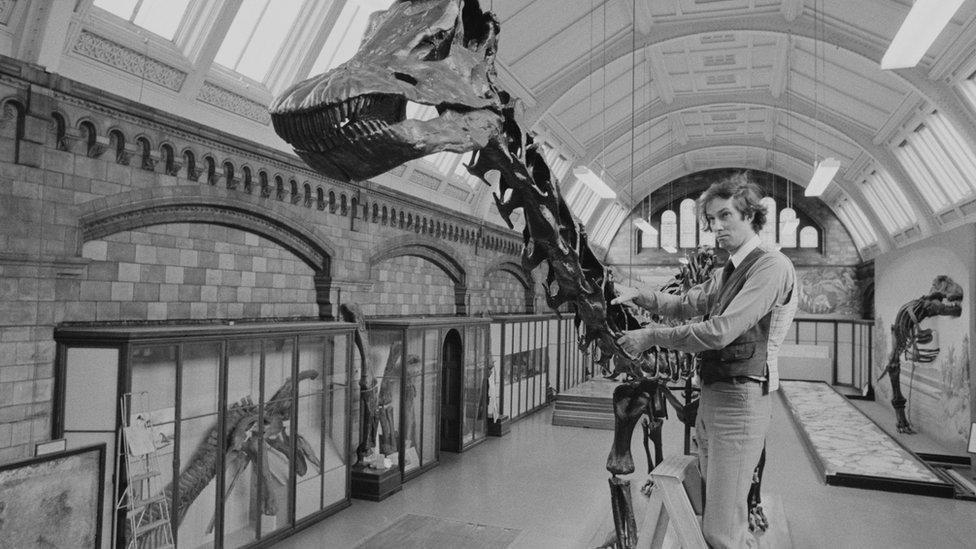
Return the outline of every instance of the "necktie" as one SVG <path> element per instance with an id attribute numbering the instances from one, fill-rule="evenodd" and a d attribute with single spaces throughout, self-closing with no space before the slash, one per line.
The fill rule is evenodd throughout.
<path id="1" fill-rule="evenodd" d="M 723 270 L 723 275 L 722 280 L 723 284 L 726 283 L 735 269 L 734 265 L 730 259 L 726 264 Z"/>

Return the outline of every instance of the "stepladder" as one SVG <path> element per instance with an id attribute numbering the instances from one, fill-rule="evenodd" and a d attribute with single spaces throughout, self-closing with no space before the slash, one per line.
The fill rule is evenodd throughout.
<path id="1" fill-rule="evenodd" d="M 125 393 L 120 399 L 120 409 L 122 420 L 118 446 L 120 453 L 119 468 L 125 470 L 118 473 L 117 478 L 125 477 L 126 485 L 117 503 L 117 508 L 126 514 L 126 547 L 132 549 L 162 549 L 175 547 L 172 531 L 168 492 L 163 485 L 158 448 L 160 439 L 153 421 L 153 416 L 148 393 Z"/>
<path id="2" fill-rule="evenodd" d="M 702 501 L 702 481 L 699 473 L 697 455 L 678 455 L 666 458 L 655 467 L 649 475 L 650 494 L 646 497 L 638 483 L 632 483 L 630 488 L 635 522 L 636 543 L 632 546 L 641 549 L 705 549 L 707 545 L 701 530 Z M 758 549 L 791 549 L 793 545 L 786 516 L 780 498 L 775 494 L 763 494 L 763 506 L 769 519 L 769 526 L 766 532 L 754 532 Z M 606 527 L 613 528 L 612 520 L 603 523 L 604 531 Z M 594 546 L 600 546 L 601 541 L 594 537 Z"/>
<path id="3" fill-rule="evenodd" d="M 671 456 L 659 463 L 649 475 L 652 482 L 651 492 L 642 521 L 638 526 L 638 539 L 642 542 L 639 546 L 655 549 L 672 548 L 695 549 L 708 549 L 701 530 L 700 515 L 702 511 L 700 498 L 693 495 L 700 494 L 701 483 L 696 456 L 690 455 Z"/>

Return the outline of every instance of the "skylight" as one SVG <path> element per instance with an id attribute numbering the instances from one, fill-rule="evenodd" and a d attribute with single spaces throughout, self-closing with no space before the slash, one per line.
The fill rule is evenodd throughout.
<path id="1" fill-rule="evenodd" d="M 370 15 L 375 12 L 385 10 L 391 6 L 391 0 L 359 0 L 346 3 L 311 70 L 309 76 L 321 74 L 347 61 L 355 54 L 359 47 L 366 29 Z"/>
<path id="2" fill-rule="evenodd" d="M 877 242 L 877 236 L 874 230 L 868 223 L 862 211 L 854 203 L 844 199 L 836 204 L 835 211 L 838 217 L 848 230 L 855 242 L 855 245 L 860 249 L 864 248 Z"/>
<path id="3" fill-rule="evenodd" d="M 170 0 L 166 2 L 141 0 L 95 0 L 94 5 L 168 40 L 172 40 L 190 0 Z"/>
<path id="4" fill-rule="evenodd" d="M 301 7 L 301 3 L 296 1 L 282 2 L 274 2 L 272 7 L 272 0 L 244 0 L 215 58 L 215 62 L 258 81 L 263 81 L 295 20 Z"/>

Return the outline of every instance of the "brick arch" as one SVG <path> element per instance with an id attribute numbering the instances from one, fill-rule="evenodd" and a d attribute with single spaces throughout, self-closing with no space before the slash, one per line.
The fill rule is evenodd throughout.
<path id="1" fill-rule="evenodd" d="M 219 190 L 206 187 L 170 187 L 163 189 L 140 190 L 91 201 L 84 206 L 87 213 L 80 217 L 81 243 L 102 238 L 120 232 L 165 223 L 196 223 L 221 225 L 250 232 L 272 241 L 293 253 L 312 269 L 320 318 L 324 320 L 334 319 L 330 298 L 332 275 L 332 259 L 335 255 L 335 246 L 317 230 L 299 218 L 262 207 L 244 195 L 242 199 L 222 194 L 218 195 Z M 180 195 L 181 190 L 192 189 L 192 194 Z"/>
<path id="2" fill-rule="evenodd" d="M 467 314 L 466 300 L 467 296 L 467 269 L 464 261 L 458 256 L 454 250 L 428 238 L 408 235 L 391 239 L 379 245 L 369 257 L 368 264 L 370 279 L 374 276 L 373 270 L 375 266 L 384 261 L 403 256 L 411 256 L 425 260 L 433 264 L 441 270 L 450 278 L 454 285 L 456 315 L 462 316 Z"/>
<path id="3" fill-rule="evenodd" d="M 498 258 L 490 264 L 485 271 L 484 276 L 486 287 L 489 276 L 497 272 L 504 272 L 509 274 L 517 280 L 522 286 L 524 290 L 524 313 L 535 313 L 535 283 L 534 278 L 531 272 L 527 271 L 517 262 L 504 258 Z"/>

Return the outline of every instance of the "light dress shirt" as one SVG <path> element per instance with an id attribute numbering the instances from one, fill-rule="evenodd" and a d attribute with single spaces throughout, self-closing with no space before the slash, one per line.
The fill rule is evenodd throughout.
<path id="1" fill-rule="evenodd" d="M 645 348 L 656 345 L 674 350 L 693 353 L 724 348 L 772 311 L 767 349 L 768 391 L 777 390 L 779 383 L 777 360 L 779 349 L 792 322 L 797 306 L 795 287 L 796 276 L 792 262 L 778 250 L 767 250 L 750 268 L 745 281 L 737 296 L 733 297 L 724 311 L 707 319 L 676 326 L 650 326 L 639 330 Z M 709 280 L 690 289 L 680 296 L 657 291 L 643 291 L 633 302 L 659 315 L 679 319 L 690 319 L 708 314 L 716 300 L 722 283 L 722 269 L 716 269 Z M 755 235 L 740 248 L 730 259 L 734 265 L 740 264 L 751 251 L 761 245 L 760 235 Z"/>

